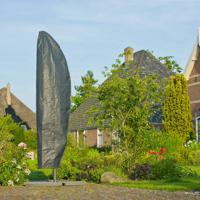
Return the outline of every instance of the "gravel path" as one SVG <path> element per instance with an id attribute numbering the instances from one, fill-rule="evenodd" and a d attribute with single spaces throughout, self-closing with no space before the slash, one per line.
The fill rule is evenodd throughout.
<path id="1" fill-rule="evenodd" d="M 85 184 L 87 185 L 73 186 L 31 186 L 6 187 L 0 187 L 0 200 L 167 200 L 200 200 L 200 193 L 194 192 L 196 193 L 188 192 L 171 192 L 151 190 L 135 189 L 129 189 L 131 188 L 112 186 L 107 185 Z"/>

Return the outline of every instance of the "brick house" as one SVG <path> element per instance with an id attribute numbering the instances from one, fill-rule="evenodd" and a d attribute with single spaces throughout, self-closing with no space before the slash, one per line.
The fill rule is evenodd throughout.
<path id="1" fill-rule="evenodd" d="M 200 135 L 198 125 L 200 125 L 200 28 L 198 31 L 197 39 L 194 46 L 191 54 L 186 65 L 184 74 L 188 82 L 188 92 L 190 99 L 191 108 L 193 120 L 196 128 L 196 134 Z"/>
<path id="2" fill-rule="evenodd" d="M 86 146 L 92 146 L 101 147 L 105 145 L 111 145 L 113 135 L 109 131 L 109 124 L 104 124 L 105 131 L 100 131 L 95 124 L 91 125 L 88 124 L 88 116 L 87 111 L 93 106 L 98 106 L 98 99 L 94 98 L 89 98 L 84 101 L 73 113 L 71 113 L 69 125 L 69 129 L 78 143 L 81 139 Z M 124 50 L 125 56 L 125 62 L 131 62 L 130 68 L 127 73 L 132 74 L 133 69 L 142 68 L 142 73 L 147 74 L 155 73 L 159 74 L 160 78 L 169 78 L 170 73 L 166 67 L 161 63 L 148 51 L 142 50 L 134 53 L 132 48 L 128 47 Z M 153 117 L 151 121 L 151 124 L 159 128 L 162 126 L 161 113 Z"/>
<path id="3" fill-rule="evenodd" d="M 4 116 L 8 114 L 12 116 L 13 120 L 17 123 L 20 123 L 21 125 L 24 129 L 35 129 L 36 127 L 36 118 L 35 113 L 17 98 L 10 90 L 10 84 L 8 84 L 7 87 L 2 87 L 4 88 L 0 89 L 0 117 Z"/>
<path id="4" fill-rule="evenodd" d="M 190 56 L 184 72 L 186 78 L 188 82 L 188 91 L 190 98 L 191 108 L 193 116 L 193 117 L 197 117 L 195 116 L 199 115 L 200 105 L 200 36 L 200 28 L 197 39 L 197 40 L 192 51 L 191 56 Z"/>

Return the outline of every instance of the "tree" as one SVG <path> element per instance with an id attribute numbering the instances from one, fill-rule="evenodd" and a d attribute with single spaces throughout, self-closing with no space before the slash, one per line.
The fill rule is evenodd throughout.
<path id="1" fill-rule="evenodd" d="M 72 97 L 72 106 L 71 110 L 72 112 L 76 110 L 82 103 L 86 98 L 94 94 L 96 90 L 96 85 L 98 81 L 95 78 L 94 80 L 94 75 L 92 71 L 87 71 L 86 75 L 81 77 L 82 83 L 82 85 L 76 86 L 75 85 L 76 95 Z"/>
<path id="2" fill-rule="evenodd" d="M 175 57 L 171 56 L 167 56 L 163 57 L 160 57 L 158 58 L 162 64 L 164 64 L 168 69 L 170 71 L 174 73 L 180 73 L 182 72 L 182 68 L 177 64 L 175 60 L 172 59 Z"/>
<path id="3" fill-rule="evenodd" d="M 131 76 L 127 73 L 127 69 L 131 66 L 125 64 L 123 65 L 117 61 L 117 62 L 111 70 L 109 78 L 98 88 L 97 97 L 99 101 L 99 107 L 94 107 L 92 111 L 94 113 L 96 113 L 96 117 L 94 117 L 94 121 L 102 128 L 105 123 L 109 123 L 109 126 L 112 132 L 114 132 L 119 139 L 119 148 L 126 156 L 128 164 L 127 165 L 127 170 L 130 171 L 135 165 L 136 160 L 148 149 L 148 141 L 150 126 L 149 122 L 151 117 L 155 114 L 156 110 L 154 106 L 160 104 L 160 84 L 156 80 L 156 75 L 148 75 L 141 77 L 141 73 L 136 70 Z"/>
<path id="4" fill-rule="evenodd" d="M 192 117 L 190 107 L 190 102 L 188 94 L 187 86 L 187 82 L 183 74 L 178 74 L 170 78 L 168 86 L 166 87 L 165 96 L 165 100 L 163 108 L 163 123 L 164 127 L 167 132 L 171 132 L 179 136 L 183 139 L 184 143 L 189 137 L 192 130 Z"/>

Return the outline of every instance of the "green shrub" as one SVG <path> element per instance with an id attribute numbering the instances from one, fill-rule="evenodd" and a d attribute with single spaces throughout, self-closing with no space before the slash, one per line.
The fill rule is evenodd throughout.
<path id="1" fill-rule="evenodd" d="M 88 171 L 79 170 L 79 171 L 76 175 L 76 180 L 79 181 L 90 181 L 90 177 L 88 173 Z"/>
<path id="2" fill-rule="evenodd" d="M 62 163 L 61 167 L 57 169 L 57 177 L 60 179 L 75 180 L 76 180 L 78 175 L 80 174 L 80 170 L 75 167 L 73 167 L 69 161 L 64 161 L 66 162 Z"/>
<path id="3" fill-rule="evenodd" d="M 29 149 L 33 150 L 37 150 L 37 135 L 36 130 L 33 129 L 31 130 L 24 131 L 24 143 L 26 143 L 28 148 Z"/>
<path id="4" fill-rule="evenodd" d="M 198 150 L 191 150 L 189 153 L 188 160 L 188 164 L 191 165 L 200 165 L 200 149 Z"/>
<path id="5" fill-rule="evenodd" d="M 182 175 L 185 177 L 189 177 L 196 176 L 194 177 L 198 176 L 197 172 L 191 169 L 191 167 L 183 166 L 182 169 Z"/>
<path id="6" fill-rule="evenodd" d="M 112 172 L 118 176 L 124 178 L 128 177 L 127 176 L 124 172 L 122 168 L 118 166 L 108 165 L 110 166 L 104 166 L 104 171 L 107 172 Z"/>
<path id="7" fill-rule="evenodd" d="M 100 168 L 96 169 L 93 169 L 88 171 L 89 177 L 88 176 L 89 181 L 97 183 L 100 183 L 101 177 L 101 176 L 104 172 L 104 170 Z"/>
<path id="8" fill-rule="evenodd" d="M 176 161 L 178 163 L 182 165 L 186 164 L 188 157 L 188 148 L 187 148 L 183 145 L 182 138 L 177 135 L 172 134 L 174 133 L 163 132 L 159 132 L 155 130 L 152 130 L 151 134 L 150 132 L 151 137 L 149 137 L 149 143 L 148 152 L 144 153 L 142 158 L 136 162 L 141 163 L 148 163 L 152 165 L 163 159 L 172 159 Z M 161 151 L 164 150 L 163 152 Z"/>
<path id="9" fill-rule="evenodd" d="M 10 115 L 0 118 L 0 127 L 2 128 L 1 131 L 5 133 L 4 134 L 8 133 L 12 135 L 12 140 L 10 141 L 14 142 L 15 145 L 17 145 L 21 142 L 24 142 L 24 131 L 22 127 L 20 127 L 20 125 L 14 122 Z"/>
<path id="10" fill-rule="evenodd" d="M 81 169 L 84 170 L 88 170 L 100 168 L 103 166 L 103 160 L 100 153 L 97 150 L 93 149 L 82 149 L 84 150 L 80 150 L 80 156 L 81 156 L 79 161 L 76 166 Z"/>
<path id="11" fill-rule="evenodd" d="M 67 147 L 62 160 L 60 167 L 57 171 L 58 178 L 62 179 L 77 180 L 84 180 L 88 181 L 99 182 L 100 181 L 100 177 L 103 172 L 102 168 L 103 164 L 103 159 L 101 158 L 101 154 L 95 149 L 84 148 L 80 149 L 76 147 Z"/>
<path id="12" fill-rule="evenodd" d="M 1 162 L 0 171 L 0 185 L 17 185 L 21 184 L 25 181 L 26 175 L 27 177 L 30 173 L 30 171 L 27 167 L 26 161 L 24 158 L 24 153 L 22 150 L 18 149 L 15 148 L 14 150 L 18 155 L 13 157 L 12 161 L 9 157 L 7 157 L 5 162 Z"/>
<path id="13" fill-rule="evenodd" d="M 68 149 L 70 147 L 76 147 L 77 145 L 76 139 L 72 133 L 70 131 L 67 136 L 67 145 Z"/>
<path id="14" fill-rule="evenodd" d="M 97 149 L 100 153 L 102 152 L 106 153 L 110 153 L 112 150 L 112 146 L 110 145 L 106 145 L 108 146 L 103 146 Z"/>
<path id="15" fill-rule="evenodd" d="M 19 130 L 21 131 L 20 127 L 16 124 L 14 122 L 11 118 L 10 116 L 8 116 L 0 118 L 0 139 L 1 137 L 0 144 L 0 185 L 8 185 L 21 184 L 24 182 L 25 178 L 30 172 L 31 171 L 27 168 L 26 159 L 25 154 L 26 156 L 26 151 L 20 148 L 16 145 L 18 143 L 16 138 L 17 138 L 17 134 Z"/>
<path id="16" fill-rule="evenodd" d="M 104 162 L 104 166 L 106 167 L 109 166 L 116 166 L 121 168 L 123 164 L 124 160 L 123 154 L 119 152 L 111 152 L 113 153 L 105 154 L 103 158 Z"/>
<path id="17" fill-rule="evenodd" d="M 129 175 L 129 179 L 130 178 L 134 180 L 147 180 L 151 178 L 152 166 L 146 163 L 144 164 L 136 164 L 135 168 L 133 170 Z"/>
<path id="18" fill-rule="evenodd" d="M 152 179 L 156 179 L 173 178 L 180 177 L 184 175 L 183 172 L 183 168 L 177 164 L 176 160 L 172 159 L 164 159 L 157 162 L 157 163 L 152 166 L 151 177 Z"/>
<path id="19" fill-rule="evenodd" d="M 188 141 L 185 145 L 185 149 L 187 149 L 187 163 L 185 164 L 192 165 L 200 165 L 200 143 L 199 143 L 195 141 L 190 141 L 192 140 Z"/>

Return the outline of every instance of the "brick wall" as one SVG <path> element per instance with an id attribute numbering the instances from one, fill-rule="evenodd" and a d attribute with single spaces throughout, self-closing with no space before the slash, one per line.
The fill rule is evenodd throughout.
<path id="1" fill-rule="evenodd" d="M 112 134 L 109 130 L 105 130 L 103 134 L 104 140 L 104 145 L 107 146 L 112 144 Z"/>
<path id="2" fill-rule="evenodd" d="M 197 114 L 199 109 L 200 109 L 200 59 L 198 59 L 193 68 L 188 81 L 188 92 L 190 99 L 191 105 L 191 109 L 193 117 L 196 117 Z"/>
<path id="3" fill-rule="evenodd" d="M 95 146 L 97 146 L 97 129 L 94 129 L 90 130 L 86 130 L 85 133 L 85 145 L 90 147 Z"/>
<path id="4" fill-rule="evenodd" d="M 82 145 L 80 144 L 84 143 L 84 139 L 85 141 L 85 145 L 89 147 L 97 146 L 97 136 L 98 132 L 97 129 L 90 129 L 92 130 L 79 131 L 79 145 Z M 111 145 L 112 143 L 112 134 L 108 131 L 110 130 L 106 130 L 102 132 L 103 136 L 103 141 L 105 146 Z M 77 145 L 77 133 L 76 131 L 72 131 L 71 133 L 73 136 L 75 142 Z"/>
<path id="5" fill-rule="evenodd" d="M 199 84 L 195 85 L 191 85 L 191 83 L 188 87 L 188 91 L 190 99 L 190 101 L 195 101 L 200 100 L 200 81 L 198 82 Z"/>

